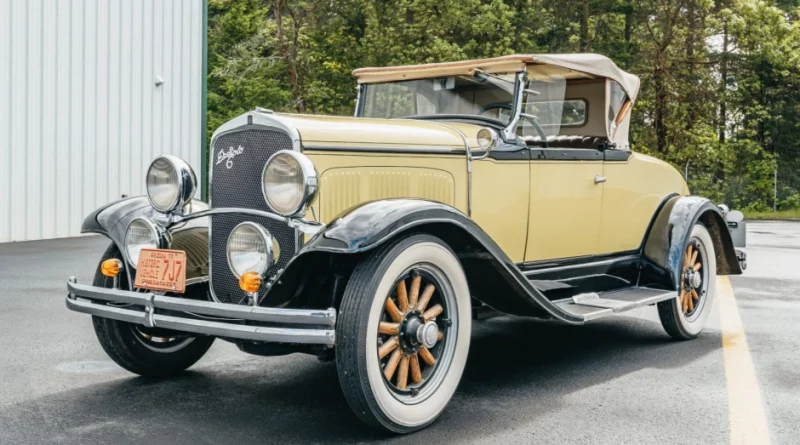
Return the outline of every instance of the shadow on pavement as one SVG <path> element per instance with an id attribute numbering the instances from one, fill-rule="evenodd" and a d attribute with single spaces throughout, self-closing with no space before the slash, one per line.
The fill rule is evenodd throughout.
<path id="1" fill-rule="evenodd" d="M 475 326 L 467 369 L 454 399 L 438 422 L 411 437 L 387 437 L 366 429 L 349 410 L 338 383 L 334 363 L 319 363 L 313 358 L 294 360 L 291 366 L 280 363 L 281 358 L 248 361 L 245 366 L 217 367 L 211 372 L 192 372 L 170 381 L 152 381 L 134 377 L 49 396 L 0 409 L 0 443 L 119 443 L 138 442 L 151 444 L 282 443 L 306 442 L 323 443 L 361 442 L 370 440 L 463 442 L 502 432 L 512 422 L 529 422 L 551 412 L 565 395 L 647 368 L 679 368 L 721 347 L 717 333 L 708 333 L 691 342 L 675 342 L 669 339 L 657 323 L 643 320 L 612 321 L 577 327 L 504 316 Z"/>

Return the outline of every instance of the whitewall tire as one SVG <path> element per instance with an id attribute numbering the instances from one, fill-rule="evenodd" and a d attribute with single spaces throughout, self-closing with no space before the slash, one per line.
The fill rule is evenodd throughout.
<path id="1" fill-rule="evenodd" d="M 339 377 L 346 399 L 358 417 L 371 426 L 396 433 L 408 433 L 424 427 L 434 421 L 442 412 L 454 394 L 465 367 L 470 342 L 471 326 L 471 297 L 464 272 L 455 254 L 440 239 L 427 235 L 413 235 L 390 243 L 367 257 L 356 267 L 347 285 L 340 308 L 337 329 L 336 360 Z"/>
<path id="2" fill-rule="evenodd" d="M 694 338 L 702 331 L 711 312 L 715 298 L 716 284 L 716 259 L 713 242 L 709 233 L 704 225 L 697 223 L 693 228 L 689 242 L 684 248 L 678 294 L 676 298 L 658 303 L 658 310 L 662 325 L 670 336 L 676 339 L 685 340 Z"/>

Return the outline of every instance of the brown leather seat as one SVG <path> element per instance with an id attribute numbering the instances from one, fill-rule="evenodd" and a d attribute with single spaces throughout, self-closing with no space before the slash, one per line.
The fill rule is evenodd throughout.
<path id="1" fill-rule="evenodd" d="M 547 142 L 548 148 L 582 148 L 586 149 L 591 148 L 597 148 L 608 140 L 604 137 L 593 137 L 558 135 L 560 136 L 547 136 Z M 537 136 L 527 136 L 522 138 L 528 146 L 535 147 L 542 147 L 541 138 Z"/>

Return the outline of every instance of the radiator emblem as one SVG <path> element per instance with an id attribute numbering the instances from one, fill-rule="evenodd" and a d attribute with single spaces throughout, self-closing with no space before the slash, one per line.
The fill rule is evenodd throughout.
<path id="1" fill-rule="evenodd" d="M 227 151 L 221 150 L 218 152 L 216 165 L 218 165 L 224 161 L 226 161 L 226 165 L 227 169 L 231 169 L 233 166 L 233 158 L 238 155 L 243 153 L 244 149 L 241 145 L 235 149 L 231 146 Z"/>

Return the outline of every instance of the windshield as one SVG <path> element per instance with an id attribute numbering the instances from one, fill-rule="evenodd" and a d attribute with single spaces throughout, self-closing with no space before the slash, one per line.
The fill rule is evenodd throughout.
<path id="1" fill-rule="evenodd" d="M 503 125 L 510 123 L 515 80 L 515 74 L 508 74 L 487 76 L 479 74 L 475 76 L 452 76 L 385 83 L 367 84 L 362 94 L 363 106 L 362 117 L 379 118 L 398 118 L 416 116 L 454 115 L 478 116 L 496 120 Z"/>

